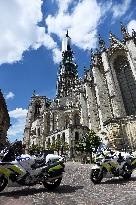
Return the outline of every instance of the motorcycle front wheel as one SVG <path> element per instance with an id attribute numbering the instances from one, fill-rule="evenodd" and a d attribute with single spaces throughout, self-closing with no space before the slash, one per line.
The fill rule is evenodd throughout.
<path id="1" fill-rule="evenodd" d="M 3 176 L 5 175 L 1 175 L 0 178 L 0 192 L 4 190 L 8 183 L 8 180 Z"/>
<path id="2" fill-rule="evenodd" d="M 99 169 L 92 169 L 90 174 L 90 178 L 93 183 L 95 184 L 99 184 L 101 182 L 103 178 L 103 174 L 101 170 Z"/>
<path id="3" fill-rule="evenodd" d="M 131 178 L 132 171 L 129 165 L 127 164 L 126 163 L 123 167 L 124 172 L 122 176 L 124 180 L 127 180 Z"/>
<path id="4" fill-rule="evenodd" d="M 49 190 L 53 190 L 59 187 L 60 183 L 61 183 L 62 177 L 59 178 L 49 182 L 44 181 L 46 182 L 43 182 L 44 187 L 48 189 Z"/>

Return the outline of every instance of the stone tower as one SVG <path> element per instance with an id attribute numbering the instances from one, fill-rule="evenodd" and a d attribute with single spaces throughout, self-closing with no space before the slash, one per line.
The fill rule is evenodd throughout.
<path id="1" fill-rule="evenodd" d="M 78 78 L 77 64 L 74 62 L 74 58 L 73 53 L 71 46 L 71 39 L 68 34 L 68 30 L 67 33 L 62 42 L 62 60 L 60 64 L 59 69 L 57 81 L 57 90 L 56 97 L 53 101 L 50 106 L 49 112 L 50 118 L 50 131 L 48 136 L 47 145 L 53 143 L 57 140 L 60 139 L 64 139 L 62 140 L 69 144 L 70 150 L 70 156 L 72 156 L 74 152 L 75 141 L 78 140 L 83 137 L 88 130 L 88 128 L 86 125 L 84 120 L 82 120 L 84 115 L 84 109 L 85 111 L 86 107 L 83 101 L 82 102 L 84 104 L 81 109 L 81 93 L 80 90 L 82 90 L 81 82 Z"/>
<path id="2" fill-rule="evenodd" d="M 73 52 L 71 48 L 71 39 L 68 34 L 68 30 L 67 33 L 65 37 L 62 42 L 62 60 L 60 64 L 59 69 L 57 83 L 57 98 L 66 97 L 66 96 L 70 96 L 73 90 L 74 89 L 75 89 L 78 83 L 78 77 L 77 68 L 77 64 L 74 63 L 73 58 Z"/>
<path id="3" fill-rule="evenodd" d="M 24 140 L 23 140 L 26 145 L 26 151 L 28 151 L 30 145 L 35 144 L 39 145 L 43 147 L 45 146 L 45 141 L 48 131 L 48 117 L 46 111 L 48 108 L 50 104 L 50 100 L 44 96 L 37 96 L 36 97 L 35 92 L 31 98 L 31 100 L 28 109 L 28 111 L 26 119 L 26 124 L 24 132 Z M 45 128 L 46 126 L 46 130 Z"/>
<path id="4" fill-rule="evenodd" d="M 78 79 L 77 65 L 74 60 L 73 52 L 71 48 L 71 39 L 67 33 L 62 42 L 62 60 L 60 64 L 59 69 L 57 81 L 57 91 L 56 96 L 50 103 L 47 98 L 43 96 L 36 96 L 35 93 L 32 97 L 29 105 L 24 134 L 24 141 L 27 146 L 27 151 L 33 144 L 42 146 L 46 149 L 51 145 L 57 143 L 55 142 L 61 140 L 59 141 L 63 142 L 62 146 L 67 143 L 69 146 L 69 155 L 73 157 L 74 151 L 75 141 L 77 141 L 81 138 L 85 136 L 86 132 L 88 132 L 87 122 L 87 118 L 86 99 L 84 96 L 84 91 L 82 92 L 83 88 L 82 81 Z"/>

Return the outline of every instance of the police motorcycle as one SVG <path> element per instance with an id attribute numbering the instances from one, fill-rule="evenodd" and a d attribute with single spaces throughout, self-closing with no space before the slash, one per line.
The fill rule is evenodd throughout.
<path id="1" fill-rule="evenodd" d="M 53 190 L 59 186 L 61 182 L 65 166 L 64 163 L 63 158 L 60 156 L 51 154 L 44 157 L 41 153 L 36 156 L 31 156 L 27 154 L 21 154 L 20 156 L 16 156 L 16 150 L 14 147 L 14 143 L 4 154 L 3 158 L 0 162 L 0 192 L 4 190 L 6 186 L 13 187 L 28 186 L 32 186 L 38 184 L 43 184 L 45 188 L 49 190 Z"/>
<path id="2" fill-rule="evenodd" d="M 132 171 L 128 165 L 129 164 L 131 159 L 131 155 L 128 153 L 123 152 L 113 151 L 107 148 L 108 149 L 104 150 L 101 151 L 96 154 L 96 158 L 95 160 L 96 164 L 92 167 L 90 177 L 91 181 L 95 184 L 99 184 L 102 180 L 104 178 L 120 177 L 121 176 L 125 180 L 129 179 L 131 177 Z"/>
<path id="3" fill-rule="evenodd" d="M 131 156 L 127 164 L 128 168 L 133 172 L 136 168 L 136 150 L 135 152 L 131 152 Z"/>

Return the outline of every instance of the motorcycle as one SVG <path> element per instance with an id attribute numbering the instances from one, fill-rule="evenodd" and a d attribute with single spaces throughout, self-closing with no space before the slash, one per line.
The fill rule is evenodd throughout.
<path id="1" fill-rule="evenodd" d="M 128 153 L 114 152 L 106 150 L 105 149 L 106 154 L 103 152 L 96 154 L 96 164 L 92 167 L 90 177 L 91 181 L 95 184 L 99 184 L 102 180 L 104 178 L 120 177 L 121 176 L 125 180 L 129 179 L 131 177 L 132 171 L 128 165 L 129 164 L 131 159 L 131 155 Z"/>
<path id="2" fill-rule="evenodd" d="M 37 157 L 38 156 L 31 156 L 27 154 L 23 154 L 19 156 L 16 156 L 14 147 L 11 147 L 4 155 L 1 161 L 0 162 L 0 192 L 4 190 L 7 186 L 13 187 L 26 186 L 32 186 L 38 184 L 43 184 L 45 188 L 49 189 L 47 190 L 52 190 L 56 188 L 60 185 L 65 167 L 63 159 L 61 156 L 51 154 L 44 157 L 41 155 Z"/>
<path id="3" fill-rule="evenodd" d="M 136 168 L 136 152 L 135 152 L 131 153 L 131 155 L 129 161 L 127 163 L 128 168 L 133 172 Z"/>

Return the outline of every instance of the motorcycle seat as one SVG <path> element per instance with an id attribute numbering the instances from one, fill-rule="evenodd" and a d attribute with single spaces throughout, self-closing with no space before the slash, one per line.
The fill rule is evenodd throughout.
<path id="1" fill-rule="evenodd" d="M 45 162 L 45 159 L 40 159 L 42 160 L 36 160 L 36 163 L 40 164 L 39 165 Z"/>
<path id="2" fill-rule="evenodd" d="M 38 163 L 37 161 L 32 165 L 31 166 L 32 170 L 33 169 L 39 168 L 46 165 L 45 160 L 41 160 L 40 164 L 38 160 Z"/>

